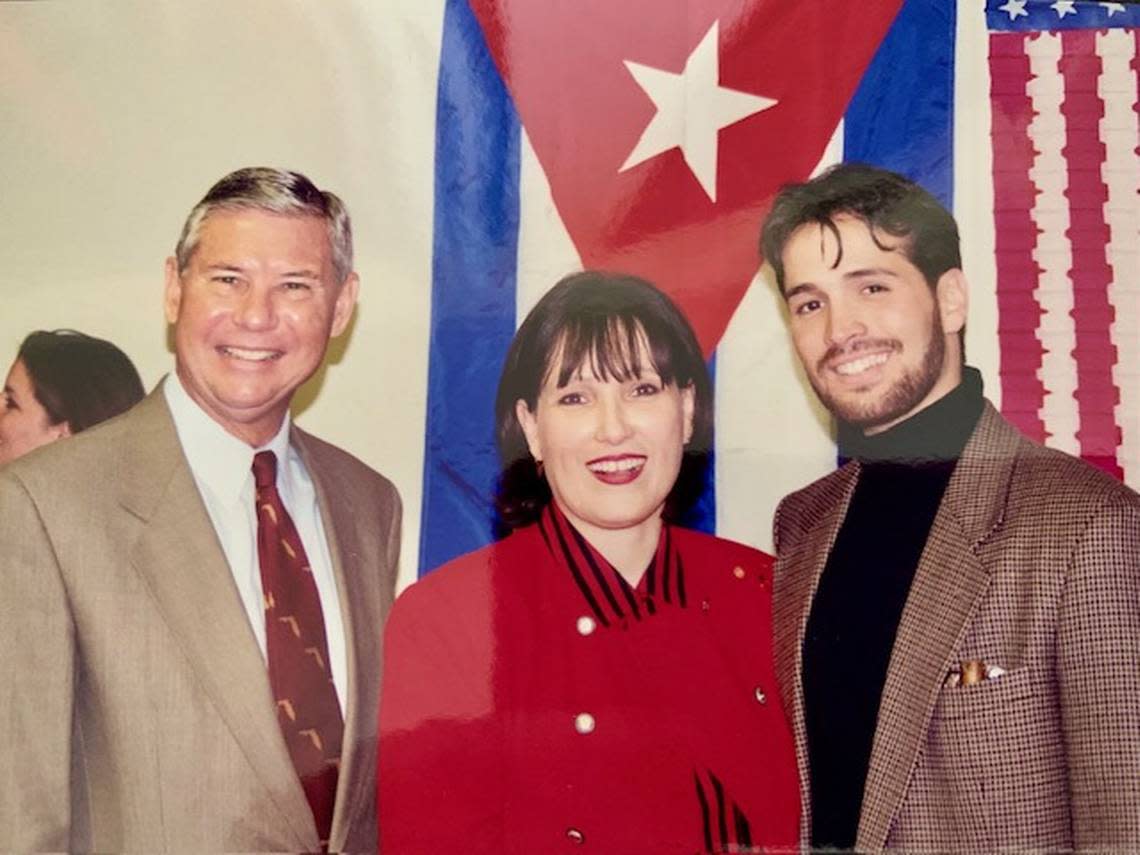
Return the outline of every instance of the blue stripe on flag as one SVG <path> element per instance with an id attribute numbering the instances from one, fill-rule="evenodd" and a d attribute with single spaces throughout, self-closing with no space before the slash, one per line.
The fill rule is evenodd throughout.
<path id="1" fill-rule="evenodd" d="M 500 468 L 494 444 L 493 400 L 501 366 L 515 328 L 517 243 L 519 220 L 520 123 L 513 105 L 489 53 L 480 26 L 465 0 L 446 0 L 437 101 L 432 302 L 419 574 L 492 541 L 494 483 Z"/>
<path id="2" fill-rule="evenodd" d="M 863 162 L 894 170 L 920 183 L 952 211 L 954 60 L 956 20 L 956 4 L 938 0 L 909 0 L 903 6 L 860 83 L 845 115 L 844 161 Z"/>
<path id="3" fill-rule="evenodd" d="M 1133 0 L 1124 3 L 1098 2 L 1091 0 L 1080 0 L 1068 5 L 1051 0 L 987 0 L 986 7 L 987 24 L 991 30 L 1006 31 L 1031 31 L 1126 27 L 1140 26 L 1140 5 Z"/>

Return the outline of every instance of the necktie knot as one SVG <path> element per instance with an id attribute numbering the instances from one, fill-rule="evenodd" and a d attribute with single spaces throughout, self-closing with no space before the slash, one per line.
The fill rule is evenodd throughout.
<path id="1" fill-rule="evenodd" d="M 254 476 L 256 489 L 275 488 L 276 484 L 277 460 L 274 452 L 267 450 L 256 453 L 253 459 L 252 468 Z"/>

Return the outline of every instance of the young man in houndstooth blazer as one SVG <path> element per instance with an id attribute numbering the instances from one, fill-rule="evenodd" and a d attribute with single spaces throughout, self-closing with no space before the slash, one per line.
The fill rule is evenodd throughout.
<path id="1" fill-rule="evenodd" d="M 783 499 L 777 511 L 774 623 L 778 675 L 795 734 L 804 803 L 801 839 L 813 847 L 949 851 L 1140 848 L 1140 496 L 1081 461 L 1026 440 L 984 399 L 980 374 L 962 363 L 967 297 L 954 220 L 929 193 L 901 176 L 869 167 L 845 165 L 782 191 L 763 229 L 762 246 L 786 301 L 793 344 L 816 394 L 838 421 L 841 455 L 849 460 L 838 471 Z"/>

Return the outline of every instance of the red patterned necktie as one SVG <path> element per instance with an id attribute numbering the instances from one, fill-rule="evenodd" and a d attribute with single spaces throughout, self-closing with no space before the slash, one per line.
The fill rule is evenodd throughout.
<path id="1" fill-rule="evenodd" d="M 276 700 L 278 717 L 290 754 L 312 810 L 322 845 L 326 851 L 331 828 L 343 734 L 343 722 L 331 671 L 325 629 L 318 592 L 301 540 L 276 488 L 277 459 L 272 450 L 256 453 L 252 467 L 255 479 L 258 526 L 258 553 L 264 600 L 269 680 Z"/>

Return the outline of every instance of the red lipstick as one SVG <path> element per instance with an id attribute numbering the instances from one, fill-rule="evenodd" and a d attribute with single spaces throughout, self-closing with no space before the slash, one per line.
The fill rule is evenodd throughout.
<path id="1" fill-rule="evenodd" d="M 645 455 L 629 454 L 603 456 L 590 460 L 586 465 L 593 476 L 603 483 L 611 485 L 621 485 L 631 483 L 639 477 L 643 470 L 647 459 Z"/>

